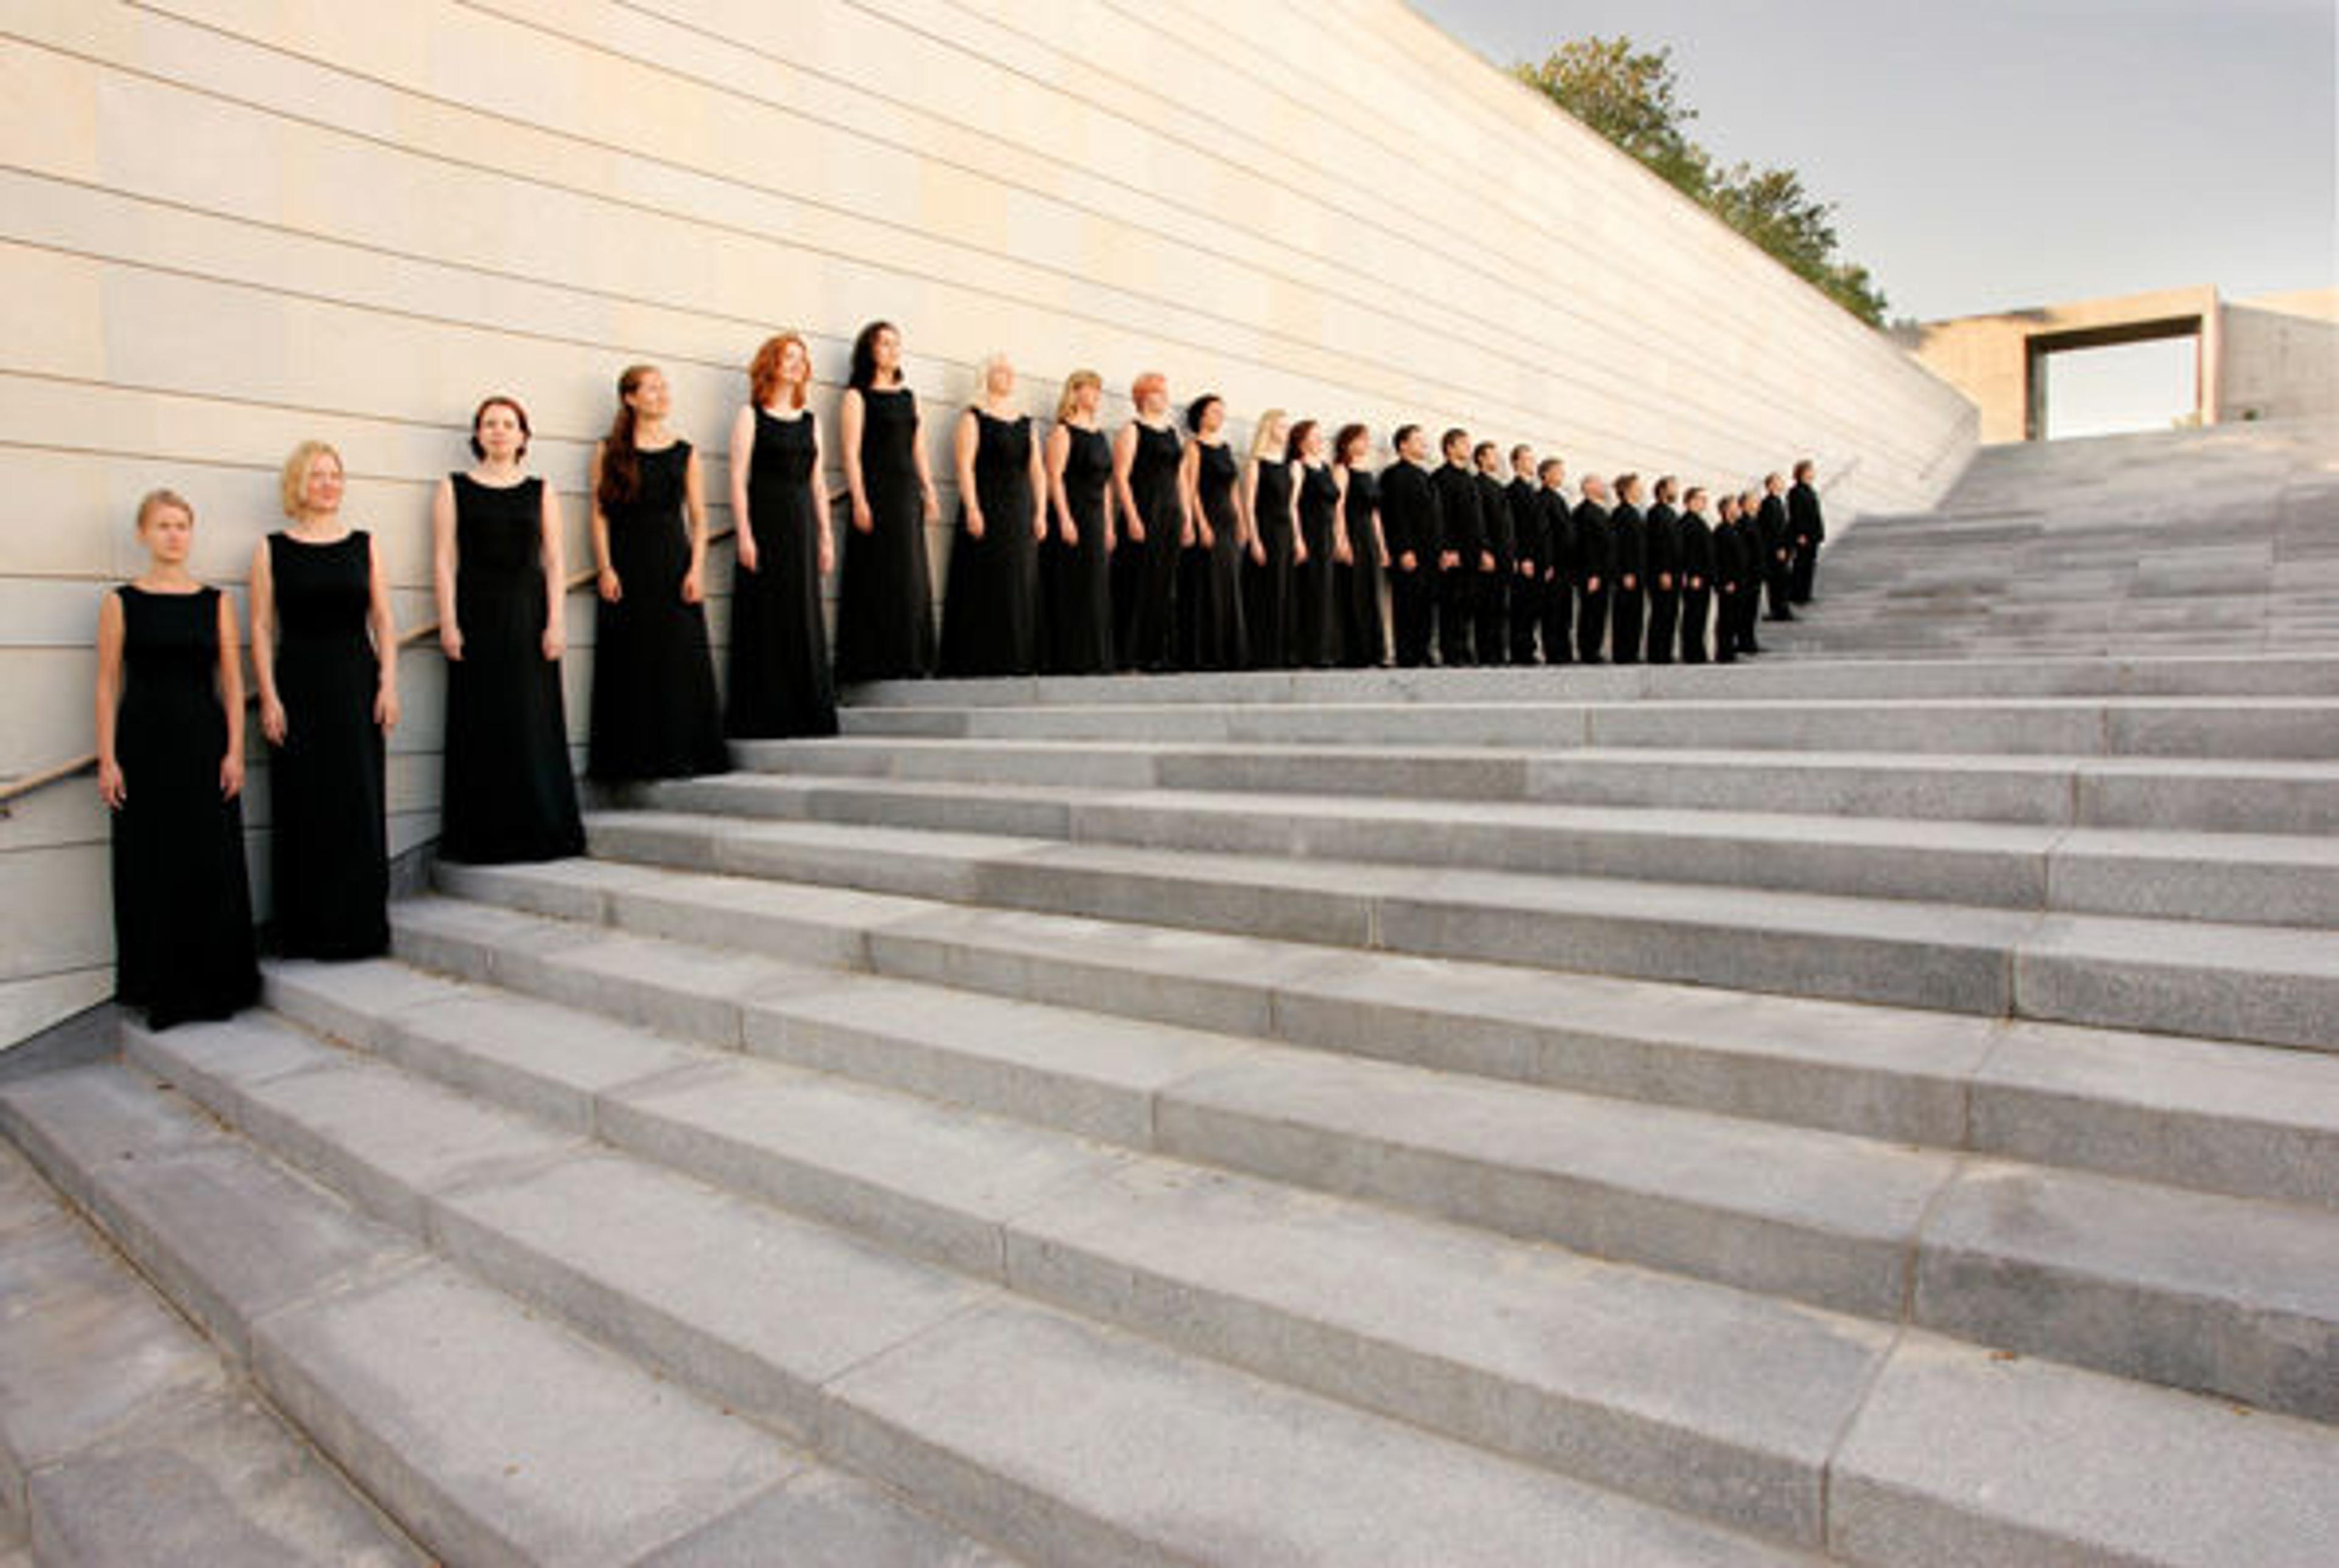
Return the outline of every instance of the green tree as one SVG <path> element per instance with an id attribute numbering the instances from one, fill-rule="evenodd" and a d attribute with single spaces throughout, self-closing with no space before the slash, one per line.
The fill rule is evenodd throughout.
<path id="1" fill-rule="evenodd" d="M 1794 170 L 1736 164 L 1723 169 L 1684 129 L 1698 114 L 1682 100 L 1670 49 L 1637 50 L 1628 36 L 1590 37 L 1569 41 L 1537 64 L 1520 64 L 1515 74 L 1584 123 L 1639 161 L 1866 323 L 1882 327 L 1888 301 L 1865 268 L 1838 256 L 1833 204 L 1812 196 Z"/>

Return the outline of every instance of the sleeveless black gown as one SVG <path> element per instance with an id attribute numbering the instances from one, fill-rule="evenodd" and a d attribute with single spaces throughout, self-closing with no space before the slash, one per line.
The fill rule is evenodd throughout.
<path id="1" fill-rule="evenodd" d="M 1201 513 L 1213 533 L 1212 544 L 1206 550 L 1200 544 L 1198 528 L 1196 547 L 1185 551 L 1180 587 L 1180 663 L 1189 670 L 1230 670 L 1245 668 L 1248 663 L 1242 596 L 1242 553 L 1235 487 L 1239 475 L 1238 461 L 1224 442 L 1199 442 L 1197 488 Z"/>
<path id="2" fill-rule="evenodd" d="M 1342 613 L 1340 645 L 1344 663 L 1350 667 L 1378 667 L 1385 662 L 1387 649 L 1381 608 L 1383 575 L 1372 521 L 1378 504 L 1379 484 L 1377 475 L 1355 468 L 1350 469 L 1344 518 L 1346 534 L 1354 557 L 1352 566 L 1338 568 Z"/>
<path id="3" fill-rule="evenodd" d="M 539 553 L 543 480 L 533 476 L 509 487 L 490 488 L 458 472 L 451 477 L 457 508 L 457 613 L 465 657 L 449 663 L 440 855 L 451 861 L 481 863 L 552 860 L 583 853 L 585 843 L 568 754 L 559 662 L 544 659 L 540 644 L 548 609 Z"/>
<path id="4" fill-rule="evenodd" d="M 1339 608 L 1336 594 L 1334 547 L 1339 495 L 1337 482 L 1328 466 L 1302 468 L 1299 509 L 1301 530 L 1309 557 L 1295 570 L 1295 666 L 1327 668 L 1338 662 Z"/>
<path id="5" fill-rule="evenodd" d="M 917 430 L 914 394 L 906 388 L 863 390 L 864 418 L 859 457 L 873 528 L 866 535 L 852 526 L 847 509 L 840 587 L 835 669 L 839 682 L 923 677 L 933 673 L 935 653 L 932 594 L 923 519 L 923 500 L 913 457 Z"/>
<path id="6" fill-rule="evenodd" d="M 1110 439 L 1100 430 L 1068 427 L 1070 441 L 1062 478 L 1066 498 L 1078 535 L 1077 543 L 1066 546 L 1052 513 L 1048 540 L 1041 548 L 1046 605 L 1045 619 L 1049 673 L 1076 675 L 1106 673 L 1114 667 L 1111 560 L 1106 536 L 1106 499 L 1113 464 Z"/>
<path id="7" fill-rule="evenodd" d="M 1133 554 L 1131 600 L 1120 640 L 1122 667 L 1158 671 L 1174 668 L 1179 562 L 1182 552 L 1176 479 L 1183 444 L 1175 429 L 1140 424 L 1130 478 L 1130 493 L 1146 528 L 1145 541 L 1134 547 L 1124 538 L 1123 550 Z"/>
<path id="8" fill-rule="evenodd" d="M 974 461 L 976 490 L 986 526 L 980 539 L 968 533 L 963 503 L 947 570 L 940 661 L 943 674 L 958 676 L 1027 676 L 1037 669 L 1039 649 L 1037 543 L 1031 527 L 1033 498 L 1030 477 L 1031 422 L 1026 415 L 1004 421 L 976 409 L 978 441 Z"/>
<path id="9" fill-rule="evenodd" d="M 1294 586 L 1294 555 L 1290 522 L 1291 487 L 1287 461 L 1262 458 L 1258 460 L 1253 516 L 1267 558 L 1264 564 L 1250 560 L 1245 569 L 1247 636 L 1251 666 L 1256 668 L 1288 668 L 1297 661 Z"/>
<path id="10" fill-rule="evenodd" d="M 241 804 L 220 797 L 219 772 L 227 742 L 227 720 L 217 691 L 219 590 L 208 587 L 186 595 L 149 593 L 126 585 L 115 590 L 124 616 L 123 682 L 116 725 L 116 752 L 126 798 L 112 816 L 112 882 L 119 1001 L 143 1010 L 153 1029 L 189 1020 L 225 1018 L 257 999 L 259 984 Z"/>
<path id="11" fill-rule="evenodd" d="M 817 445 L 811 410 L 785 420 L 757 408 L 747 487 L 749 519 L 758 548 L 758 570 L 735 572 L 726 731 L 735 739 L 834 735 L 839 729 L 822 606 L 817 530 L 820 520 L 809 488 Z"/>
<path id="12" fill-rule="evenodd" d="M 685 502 L 691 446 L 679 439 L 663 449 L 637 453 L 638 482 L 631 500 L 605 508 L 610 559 L 622 587 L 618 602 L 597 601 L 597 634 L 591 693 L 588 772 L 596 780 L 620 782 L 720 773 L 728 767 L 704 605 L 685 603 L 680 591 L 691 560 Z"/>
<path id="13" fill-rule="evenodd" d="M 369 535 L 356 530 L 333 544 L 308 544 L 278 531 L 268 539 L 279 630 L 275 680 L 287 719 L 285 740 L 273 749 L 270 794 L 273 922 L 278 948 L 291 956 L 339 960 L 376 956 L 389 950 L 384 741 L 372 713 L 380 668 L 368 629 L 372 557 Z"/>

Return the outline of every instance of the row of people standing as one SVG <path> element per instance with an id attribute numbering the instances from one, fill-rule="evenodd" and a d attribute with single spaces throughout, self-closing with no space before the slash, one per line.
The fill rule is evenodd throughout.
<path id="1" fill-rule="evenodd" d="M 1761 486 L 1719 497 L 1664 476 L 1650 489 L 1637 474 L 1585 478 L 1571 500 L 1564 461 L 1513 447 L 1505 479 L 1500 449 L 1453 429 L 1441 440 L 1444 462 L 1431 468 L 1424 432 L 1406 425 L 1392 438 L 1399 459 L 1382 473 L 1384 532 L 1396 558 L 1391 594 L 1396 661 L 1403 666 L 1514 664 L 1727 662 L 1761 651 L 1754 629 L 1767 593 L 1770 620 L 1793 620 L 1792 604 L 1811 599 L 1825 524 L 1809 459 L 1796 465 L 1793 484 L 1774 472 Z"/>

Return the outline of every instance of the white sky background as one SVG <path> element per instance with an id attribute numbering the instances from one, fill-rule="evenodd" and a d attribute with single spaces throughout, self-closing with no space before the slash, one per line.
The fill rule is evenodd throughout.
<path id="1" fill-rule="evenodd" d="M 1573 36 L 1624 33 L 1643 47 L 1671 44 L 1683 97 L 1700 114 L 1688 129 L 1722 161 L 1794 167 L 1815 194 L 1835 202 L 1841 253 L 1869 267 L 1889 297 L 1890 317 L 1927 320 L 2178 286 L 2214 284 L 2228 298 L 2333 284 L 2339 178 L 2339 0 L 1411 0 L 1420 12 L 1498 64 L 1535 58 Z"/>

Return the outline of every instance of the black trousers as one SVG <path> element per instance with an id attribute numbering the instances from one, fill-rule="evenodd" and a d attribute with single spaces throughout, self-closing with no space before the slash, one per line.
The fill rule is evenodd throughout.
<path id="1" fill-rule="evenodd" d="M 1582 589 L 1576 619 L 1576 644 L 1580 658 L 1586 663 L 1600 663 L 1603 656 L 1603 643 L 1607 628 L 1608 590 L 1604 584 L 1601 587 Z"/>
<path id="2" fill-rule="evenodd" d="M 1437 618 L 1438 646 L 1441 663 L 1447 667 L 1475 665 L 1475 571 L 1468 566 L 1459 566 L 1439 571 Z"/>
<path id="3" fill-rule="evenodd" d="M 1807 547 L 1798 548 L 1795 552 L 1791 573 L 1791 599 L 1795 604 L 1808 603 L 1814 594 L 1816 567 L 1821 547 L 1816 543 Z"/>
<path id="4" fill-rule="evenodd" d="M 1791 619 L 1791 563 L 1788 560 L 1781 560 L 1774 551 L 1766 560 L 1764 577 L 1768 594 L 1770 616 L 1774 619 Z"/>
<path id="5" fill-rule="evenodd" d="M 1575 653 L 1573 642 L 1573 614 L 1574 593 L 1574 587 L 1562 577 L 1553 576 L 1543 584 L 1541 610 L 1543 650 L 1545 663 L 1558 665 L 1572 663 Z"/>
<path id="6" fill-rule="evenodd" d="M 1652 664 L 1670 664 L 1673 662 L 1675 639 L 1681 606 L 1680 588 L 1663 588 L 1651 584 L 1647 589 L 1646 660 Z"/>
<path id="7" fill-rule="evenodd" d="M 1611 654 L 1612 661 L 1618 664 L 1636 664 L 1641 662 L 1643 625 L 1644 595 L 1641 586 L 1626 587 L 1620 584 L 1611 590 L 1609 606 Z"/>
<path id="8" fill-rule="evenodd" d="M 1519 575 L 1515 572 L 1509 580 L 1510 611 L 1509 642 L 1511 662 L 1515 665 L 1531 665 L 1537 662 L 1536 641 L 1545 591 L 1539 574 Z"/>
<path id="9" fill-rule="evenodd" d="M 1707 635 L 1713 595 L 1710 587 L 1683 589 L 1680 598 L 1680 623 L 1679 629 L 1681 659 L 1685 664 L 1701 665 L 1708 662 Z"/>
<path id="10" fill-rule="evenodd" d="M 1480 665 L 1500 665 L 1509 662 L 1508 620 L 1510 597 L 1507 578 L 1499 567 L 1495 571 L 1479 573 L 1473 591 L 1475 596 L 1475 650 Z"/>
<path id="11" fill-rule="evenodd" d="M 1389 575 L 1396 662 L 1402 667 L 1418 667 L 1428 663 L 1436 611 L 1434 582 L 1426 570 L 1406 571 L 1394 567 Z"/>
<path id="12" fill-rule="evenodd" d="M 1737 651 L 1743 655 L 1760 654 L 1761 650 L 1757 631 L 1761 612 L 1762 584 L 1759 578 L 1751 575 L 1741 581 L 1736 597 Z"/>

